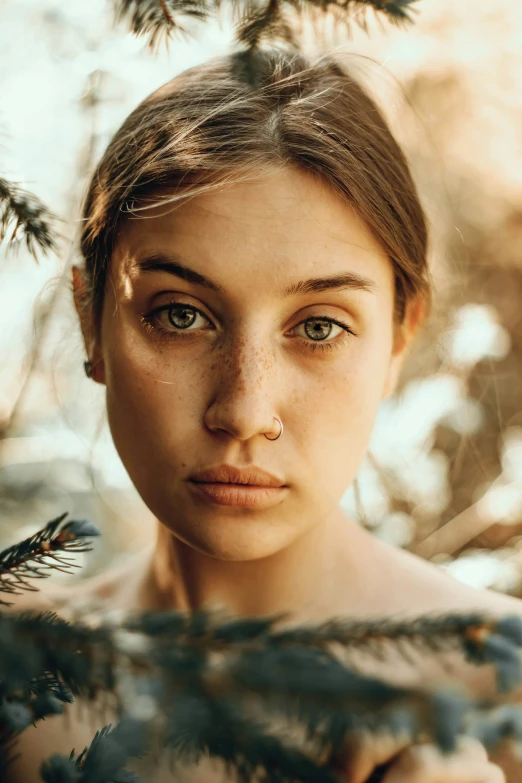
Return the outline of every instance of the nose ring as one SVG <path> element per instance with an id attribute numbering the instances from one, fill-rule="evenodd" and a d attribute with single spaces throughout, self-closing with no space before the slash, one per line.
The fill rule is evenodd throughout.
<path id="1" fill-rule="evenodd" d="M 283 431 L 283 426 L 282 421 L 277 417 L 273 417 L 279 422 L 280 428 L 280 430 L 277 436 L 273 438 L 272 437 L 268 437 L 268 435 L 264 434 L 265 438 L 272 441 L 277 439 L 282 435 Z"/>

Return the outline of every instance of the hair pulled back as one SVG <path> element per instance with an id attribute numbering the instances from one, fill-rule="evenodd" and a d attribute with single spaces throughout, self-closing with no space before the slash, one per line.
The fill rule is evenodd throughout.
<path id="1" fill-rule="evenodd" d="M 403 321 L 406 303 L 421 294 L 428 304 L 430 286 L 427 265 L 427 223 L 407 161 L 378 107 L 362 87 L 330 54 L 312 62 L 301 54 L 274 49 L 256 51 L 254 57 L 255 85 L 240 53 L 216 57 L 183 72 L 146 98 L 127 118 L 112 139 L 92 177 L 84 202 L 80 243 L 94 321 L 99 326 L 108 269 L 117 233 L 126 216 L 158 201 L 158 190 L 167 188 L 174 201 L 236 181 L 267 165 L 293 165 L 319 176 L 349 202 L 366 223 L 389 257 L 395 272 L 395 309 L 398 320 Z"/>

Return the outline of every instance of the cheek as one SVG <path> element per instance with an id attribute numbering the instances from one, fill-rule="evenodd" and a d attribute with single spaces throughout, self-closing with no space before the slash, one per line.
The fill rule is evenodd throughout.
<path id="1" fill-rule="evenodd" d="M 107 341 L 104 353 L 108 419 L 115 444 L 126 467 L 132 475 L 132 465 L 141 470 L 152 469 L 154 464 L 163 463 L 178 452 L 178 447 L 186 450 L 187 436 L 193 435 L 194 419 L 198 412 L 204 388 L 204 375 L 200 363 L 186 358 L 181 362 L 173 361 L 172 353 L 157 346 L 152 347 L 134 330 L 120 330 Z"/>
<path id="2" fill-rule="evenodd" d="M 304 388 L 295 392 L 287 413 L 292 422 L 298 452 L 308 455 L 304 467 L 309 473 L 309 481 L 320 485 L 327 493 L 338 497 L 353 480 L 365 455 L 374 425 L 376 414 L 381 400 L 388 368 L 391 344 L 376 340 L 362 340 L 349 353 L 344 362 L 325 363 L 322 372 L 308 375 Z"/>
<path id="3" fill-rule="evenodd" d="M 364 338 L 353 338 L 354 342 L 344 356 L 338 360 L 326 361 L 305 375 L 306 392 L 302 397 L 310 412 L 310 420 L 321 418 L 322 428 L 326 420 L 330 422 L 328 429 L 330 435 L 338 432 L 338 424 L 356 424 L 373 418 L 383 392 L 389 364 L 391 348 L 391 341 L 377 339 L 370 336 Z"/>

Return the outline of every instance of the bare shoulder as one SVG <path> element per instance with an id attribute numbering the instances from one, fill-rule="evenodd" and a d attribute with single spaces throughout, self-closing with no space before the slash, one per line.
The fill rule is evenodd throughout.
<path id="1" fill-rule="evenodd" d="M 369 579 L 375 583 L 361 602 L 357 616 L 406 622 L 427 616 L 438 617 L 454 614 L 482 614 L 485 618 L 496 619 L 509 616 L 522 617 L 522 601 L 517 598 L 489 590 L 473 588 L 457 580 L 443 569 L 413 554 L 378 540 L 373 551 L 374 562 Z M 382 660 L 376 661 L 364 660 L 364 667 L 370 674 L 396 680 L 404 684 L 416 684 L 447 679 L 460 684 L 477 695 L 491 695 L 497 691 L 493 666 L 478 666 L 467 662 L 464 652 L 448 653 L 443 659 L 436 655 L 416 654 L 414 650 L 408 661 L 390 651 L 388 665 L 384 665 Z"/>
<path id="2" fill-rule="evenodd" d="M 522 616 L 522 599 L 486 589 L 476 589 L 458 580 L 442 568 L 419 557 L 405 550 L 397 548 L 380 541 L 377 547 L 380 551 L 378 557 L 383 565 L 387 564 L 387 568 L 381 567 L 381 580 L 393 586 L 393 590 L 389 591 L 392 596 L 391 600 L 399 613 L 404 612 L 422 614 L 434 612 L 472 612 L 476 611 L 495 616 L 513 614 Z"/>

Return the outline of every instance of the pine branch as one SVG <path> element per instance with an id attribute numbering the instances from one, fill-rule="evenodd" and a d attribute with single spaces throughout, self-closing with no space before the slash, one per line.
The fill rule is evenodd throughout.
<path id="1" fill-rule="evenodd" d="M 249 715 L 241 702 L 230 695 L 204 701 L 187 692 L 179 695 L 171 708 L 164 744 L 175 753 L 175 757 L 190 763 L 196 763 L 204 756 L 219 758 L 225 763 L 227 778 L 235 776 L 245 783 L 262 775 L 266 783 L 302 781 L 308 783 L 336 783 L 330 769 L 317 763 L 310 755 L 286 742 L 269 728 L 267 713 L 261 718 Z"/>
<path id="2" fill-rule="evenodd" d="M 63 703 L 71 703 L 73 699 L 69 691 L 54 677 L 46 674 L 22 686 L 20 700 L 11 701 L 7 696 L 7 691 L 4 683 L 0 681 L 0 769 L 4 769 L 20 755 L 12 753 L 16 750 L 16 738 L 18 733 L 26 728 L 29 724 L 50 716 L 63 713 Z"/>
<path id="3" fill-rule="evenodd" d="M 18 595 L 24 590 L 34 591 L 38 589 L 27 582 L 27 578 L 45 578 L 51 575 L 50 570 L 56 569 L 68 574 L 75 564 L 73 559 L 61 556 L 59 552 L 84 552 L 91 551 L 92 547 L 85 542 L 84 538 L 99 535 L 99 531 L 90 522 L 73 520 L 59 528 L 68 513 L 64 513 L 50 522 L 41 530 L 32 536 L 0 553 L 0 592 Z M 12 605 L 11 603 L 0 599 L 0 605 Z"/>
<path id="4" fill-rule="evenodd" d="M 121 719 L 143 720 L 162 725 L 165 745 L 179 757 L 197 758 L 204 753 L 217 756 L 248 780 L 262 772 L 270 783 L 312 779 L 326 781 L 323 764 L 318 761 L 339 752 L 346 734 L 356 728 L 410 730 L 413 739 L 425 733 L 447 751 L 452 749 L 467 711 L 474 705 L 465 697 L 456 694 L 397 687 L 362 675 L 340 663 L 326 647 L 319 626 L 316 631 L 320 649 L 314 645 L 314 628 L 308 629 L 308 645 L 299 644 L 300 630 L 277 632 L 273 619 L 219 621 L 219 616 L 202 611 L 191 616 L 170 612 L 146 613 L 118 626 L 103 622 L 96 628 L 66 622 L 51 614 L 0 615 L 0 680 L 4 685 L 4 721 L 11 721 L 8 728 L 18 731 L 36 718 L 33 698 L 21 689 L 20 682 L 32 682 L 45 671 L 69 692 L 90 699 L 111 691 L 116 696 Z M 500 670 L 517 657 L 522 639 L 522 623 L 517 617 L 496 621 L 475 615 L 470 626 L 453 624 L 454 632 L 464 648 L 471 645 L 476 663 L 491 662 Z M 316 759 L 284 743 L 266 726 L 272 715 L 301 726 L 309 743 L 315 747 Z M 502 640 L 483 655 L 489 639 Z M 377 623 L 368 623 L 369 635 L 376 635 Z M 359 637 L 363 637 L 361 622 L 357 624 Z M 522 740 L 522 718 L 517 729 Z"/>
<path id="5" fill-rule="evenodd" d="M 241 9 L 246 10 L 237 0 L 234 0 L 234 7 L 239 18 L 234 30 L 235 39 L 244 46 L 246 54 L 251 56 L 259 47 L 262 41 L 268 39 L 272 40 L 277 39 L 281 40 L 293 48 L 297 47 L 297 42 L 291 26 L 285 18 L 283 4 L 284 0 L 269 0 L 266 6 L 260 8 L 252 6 L 241 16 Z"/>
<path id="6" fill-rule="evenodd" d="M 471 712 L 466 722 L 466 733 L 478 739 L 485 747 L 492 748 L 505 739 L 509 739 L 518 744 L 518 751 L 522 758 L 522 710 L 519 705 L 505 704 L 491 710 L 478 709 Z"/>
<path id="7" fill-rule="evenodd" d="M 504 662 L 497 670 L 497 683 L 500 691 L 509 690 L 522 676 L 521 662 L 515 648 L 522 646 L 522 620 L 515 616 L 498 619 L 488 619 L 478 612 L 465 614 L 434 614 L 407 621 L 377 620 L 372 623 L 340 620 L 332 620 L 313 628 L 298 628 L 274 634 L 278 641 L 284 644 L 306 644 L 323 647 L 333 642 L 342 644 L 345 649 L 365 650 L 375 657 L 381 657 L 390 646 L 409 645 L 419 651 L 435 654 L 456 651 L 463 652 L 469 662 L 478 664 L 490 662 L 493 657 Z"/>
<path id="8" fill-rule="evenodd" d="M 52 224 L 56 218 L 35 196 L 0 177 L 0 242 L 5 240 L 10 247 L 25 240 L 26 246 L 30 253 L 36 258 L 38 248 L 45 253 L 56 250 L 56 239 Z"/>
<path id="9" fill-rule="evenodd" d="M 206 0 L 114 0 L 114 7 L 117 22 L 127 21 L 132 33 L 138 37 L 148 36 L 148 44 L 151 49 L 155 49 L 162 38 L 168 41 L 174 35 L 187 36 L 187 31 L 182 24 L 180 17 L 191 17 L 201 21 L 206 21 L 211 13 L 211 9 Z"/>
<path id="10" fill-rule="evenodd" d="M 264 5 L 254 0 L 231 0 L 232 10 L 237 22 L 235 30 L 235 40 L 251 53 L 264 41 L 278 39 L 291 46 L 296 46 L 294 33 L 284 14 L 285 3 L 300 14 L 308 10 L 319 12 L 334 11 L 337 18 L 349 29 L 350 25 L 356 24 L 367 32 L 367 15 L 371 9 L 376 16 L 380 15 L 396 26 L 402 26 L 412 22 L 413 4 L 418 0 L 270 0 Z M 180 24 L 179 16 L 187 16 L 204 22 L 221 10 L 222 0 L 113 0 L 117 21 L 127 20 L 131 30 L 136 36 L 148 36 L 149 47 L 154 48 L 162 37 L 168 41 L 175 34 L 187 35 L 187 30 Z"/>
<path id="11" fill-rule="evenodd" d="M 172 634 L 170 628 L 151 639 L 124 627 L 105 625 L 95 629 L 58 620 L 50 614 L 0 616 L 0 679 L 4 684 L 4 719 L 11 731 L 19 731 L 35 720 L 34 699 L 27 699 L 27 690 L 19 688 L 21 679 L 31 681 L 44 670 L 76 695 L 91 699 L 111 691 L 119 701 L 121 719 L 140 719 L 144 696 L 148 698 L 149 718 L 161 724 L 166 747 L 179 756 L 209 754 L 222 759 L 246 781 L 262 772 L 267 783 L 287 783 L 300 780 L 333 782 L 330 773 L 310 755 L 282 742 L 266 725 L 271 716 L 279 716 L 292 723 L 301 724 L 322 758 L 336 748 L 327 731 L 335 714 L 340 738 L 355 725 L 364 725 L 365 716 L 378 716 L 385 726 L 408 704 L 420 725 L 442 740 L 446 733 L 451 713 L 461 715 L 467 700 L 395 687 L 360 675 L 341 665 L 331 654 L 311 648 L 276 649 L 269 637 L 253 647 L 250 639 L 229 644 L 226 654 L 219 654 L 205 643 L 211 617 L 204 614 L 202 623 L 178 624 L 180 634 Z"/>
<path id="12" fill-rule="evenodd" d="M 407 657 L 408 649 L 434 654 L 461 652 L 469 662 L 479 665 L 497 660 L 497 683 L 500 691 L 509 690 L 522 676 L 522 670 L 517 648 L 522 646 L 522 619 L 516 616 L 499 619 L 486 618 L 482 613 L 475 612 L 466 614 L 435 614 L 404 621 L 381 619 L 370 621 L 355 621 L 348 619 L 333 619 L 317 625 L 278 630 L 277 623 L 286 615 L 226 621 L 218 625 L 211 623 L 211 615 L 199 615 L 195 617 L 163 614 L 146 616 L 139 620 L 129 620 L 128 628 L 154 636 L 161 634 L 198 634 L 205 647 L 220 651 L 232 643 L 269 639 L 281 647 L 304 646 L 327 650 L 331 644 L 341 645 L 345 650 L 363 651 L 380 660 L 390 647 L 400 651 Z"/>
<path id="13" fill-rule="evenodd" d="M 90 745 L 77 755 L 72 751 L 68 757 L 55 754 L 43 763 L 41 769 L 41 778 L 46 783 L 140 783 L 139 779 L 124 768 L 130 759 L 134 757 L 141 758 L 145 754 L 146 744 L 142 726 L 138 721 L 124 720 L 112 729 L 110 724 L 97 731 Z"/>
<path id="14" fill-rule="evenodd" d="M 522 743 L 522 709 L 489 712 L 462 693 L 397 686 L 362 674 L 333 654 L 336 646 L 361 650 L 380 659 L 386 645 L 404 653 L 401 644 L 435 655 L 448 650 L 460 650 L 473 664 L 494 664 L 499 689 L 508 690 L 521 681 L 520 650 L 522 646 L 522 621 L 519 617 L 491 618 L 482 614 L 431 616 L 407 622 L 335 620 L 309 627 L 280 628 L 284 616 L 239 619 L 201 610 L 192 614 L 177 612 L 145 612 L 115 624 L 99 615 L 98 624 L 69 623 L 52 612 L 0 613 L 0 753 L 8 764 L 16 736 L 29 724 L 59 712 L 76 697 L 92 700 L 112 695 L 119 723 L 113 731 L 106 726 L 80 755 L 53 756 L 41 771 L 45 783 L 116 783 L 137 783 L 137 778 L 124 768 L 132 754 L 144 753 L 152 731 L 174 757 L 196 762 L 202 755 L 217 757 L 243 782 L 261 777 L 266 783 L 333 782 L 331 762 L 346 748 L 346 737 L 355 730 L 407 732 L 413 743 L 426 736 L 446 751 L 453 750 L 458 734 L 468 733 L 492 744 L 507 735 Z M 86 522 L 72 521 L 63 525 L 63 514 L 32 537 L 0 554 L 0 563 L 8 581 L 0 588 L 11 593 L 17 585 L 28 590 L 27 576 L 41 576 L 42 558 L 71 549 L 85 551 L 84 538 L 99 532 Z M 274 728 L 274 723 L 297 729 L 302 742 L 287 742 Z M 377 783 L 386 772 L 378 769 L 370 780 Z"/>

